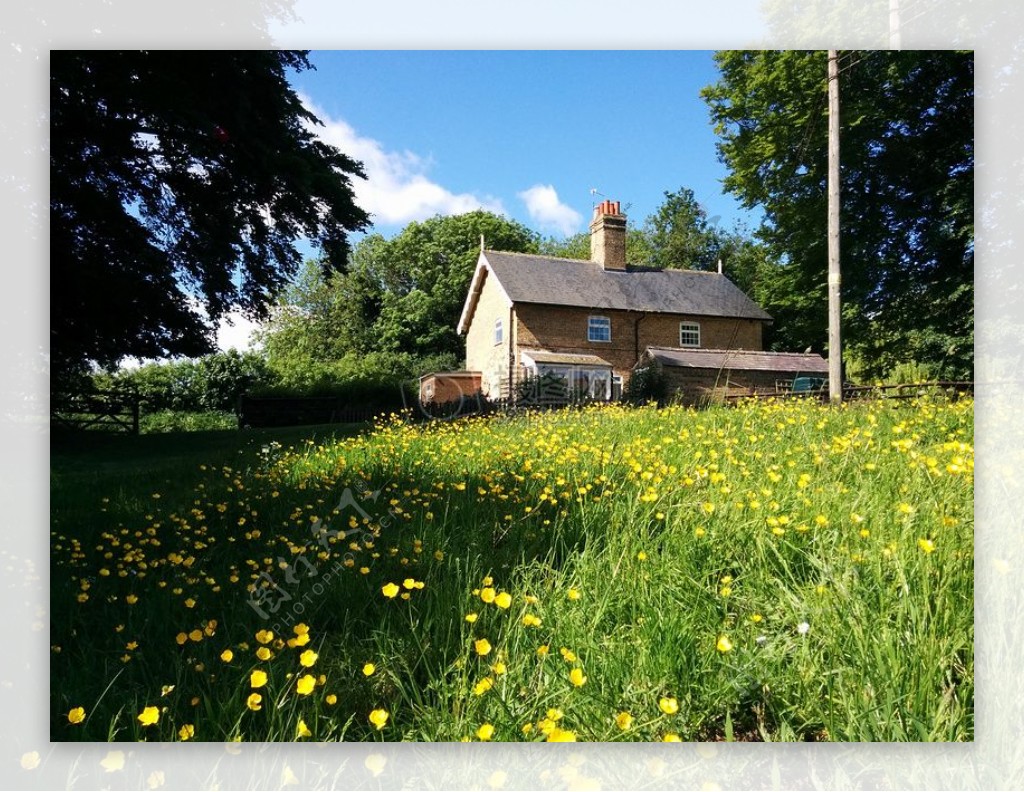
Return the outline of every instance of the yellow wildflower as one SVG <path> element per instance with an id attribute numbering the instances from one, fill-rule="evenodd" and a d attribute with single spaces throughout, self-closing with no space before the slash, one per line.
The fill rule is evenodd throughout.
<path id="1" fill-rule="evenodd" d="M 492 737 L 495 731 L 494 726 L 488 723 L 485 723 L 480 726 L 476 732 L 476 736 L 482 741 L 489 741 Z"/>
<path id="2" fill-rule="evenodd" d="M 387 711 L 383 709 L 374 709 L 369 715 L 368 717 L 371 723 L 379 730 L 383 729 L 389 717 L 389 715 Z"/>

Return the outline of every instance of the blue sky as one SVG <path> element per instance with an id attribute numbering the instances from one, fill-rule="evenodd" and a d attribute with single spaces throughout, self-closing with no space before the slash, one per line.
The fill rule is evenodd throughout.
<path id="1" fill-rule="evenodd" d="M 325 50 L 309 54 L 315 69 L 291 75 L 293 87 L 324 124 L 317 134 L 364 164 L 368 179 L 355 181 L 357 203 L 373 216 L 373 231 L 391 237 L 412 221 L 484 208 L 504 215 L 544 235 L 562 237 L 587 229 L 593 206 L 605 198 L 619 200 L 631 223 L 640 224 L 662 203 L 665 192 L 689 187 L 710 216 L 728 228 L 740 220 L 753 227 L 758 221 L 720 188 L 727 169 L 717 161 L 714 134 L 700 89 L 718 79 L 711 51 L 606 51 Z M 253 324 L 239 315 L 218 329 L 218 347 L 247 348 Z M 299 246 L 305 256 L 314 253 L 308 246 Z"/>
<path id="2" fill-rule="evenodd" d="M 320 135 L 365 164 L 369 179 L 357 185 L 358 202 L 374 215 L 374 230 L 390 237 L 410 221 L 482 207 L 500 212 L 545 235 L 560 236 L 586 230 L 593 205 L 602 199 L 589 193 L 592 188 L 627 207 L 630 220 L 639 224 L 662 202 L 664 191 L 690 187 L 710 214 L 730 226 L 735 219 L 750 218 L 733 199 L 720 191 L 725 168 L 717 162 L 714 136 L 700 89 L 718 77 L 709 51 L 313 51 L 310 59 L 317 69 L 293 76 L 293 85 L 325 123 Z"/>

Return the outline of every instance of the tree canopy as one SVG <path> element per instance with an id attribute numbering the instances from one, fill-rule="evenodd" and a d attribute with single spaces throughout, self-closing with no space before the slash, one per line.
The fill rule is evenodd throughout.
<path id="1" fill-rule="evenodd" d="M 924 363 L 935 375 L 970 377 L 973 359 L 973 55 L 965 52 L 848 51 L 840 55 L 841 195 L 841 244 L 844 347 L 856 369 L 869 377 L 884 374 L 902 363 Z M 719 157 L 731 169 L 724 186 L 748 207 L 762 206 L 766 217 L 758 233 L 778 266 L 764 268 L 756 296 L 776 319 L 776 343 L 784 349 L 823 348 L 827 337 L 827 143 L 826 56 L 825 52 L 781 51 L 726 52 L 716 54 L 721 79 L 703 91 L 719 138 Z"/>
<path id="2" fill-rule="evenodd" d="M 111 366 L 124 356 L 157 357 L 210 352 L 216 320 L 235 308 L 255 318 L 263 317 L 276 292 L 294 276 L 302 260 L 293 243 L 302 236 L 319 249 L 328 268 L 344 269 L 349 254 L 348 233 L 366 228 L 369 217 L 355 204 L 351 179 L 364 176 L 360 164 L 317 138 L 311 127 L 318 122 L 289 86 L 285 71 L 311 68 L 305 53 L 276 51 L 168 52 L 54 51 L 51 56 L 50 98 L 51 120 L 51 365 L 56 378 L 94 363 Z"/>
<path id="3" fill-rule="evenodd" d="M 347 272 L 325 274 L 315 262 L 309 262 L 296 282 L 287 289 L 262 338 L 269 363 L 288 382 L 303 385 L 302 379 L 320 367 L 333 368 L 336 377 L 372 378 L 374 368 L 384 380 L 413 376 L 430 369 L 457 367 L 465 355 L 464 340 L 457 335 L 456 327 L 479 254 L 481 234 L 489 248 L 518 252 L 537 252 L 539 235 L 520 224 L 484 211 L 476 211 L 454 216 L 439 216 L 410 224 L 390 240 L 378 234 L 367 235 L 356 245 Z"/>

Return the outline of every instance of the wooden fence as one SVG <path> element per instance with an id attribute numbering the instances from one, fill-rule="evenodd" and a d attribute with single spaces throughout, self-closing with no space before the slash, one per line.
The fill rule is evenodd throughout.
<path id="1" fill-rule="evenodd" d="M 905 400 L 917 398 L 923 395 L 940 393 L 950 398 L 958 398 L 965 394 L 973 395 L 974 383 L 967 381 L 935 381 L 920 383 L 909 383 L 886 385 L 844 386 L 842 390 L 843 401 L 867 398 L 879 398 Z M 801 391 L 779 388 L 773 391 L 754 391 L 731 393 L 725 395 L 725 401 L 732 402 L 747 399 L 792 399 L 809 398 L 824 401 L 829 401 L 829 390 L 826 384 L 823 388 Z"/>
<path id="2" fill-rule="evenodd" d="M 271 427 L 317 424 L 346 423 L 358 423 L 370 421 L 379 414 L 395 411 L 400 408 L 394 406 L 353 404 L 337 397 L 251 397 L 243 395 L 238 400 L 237 412 L 239 428 Z"/>
<path id="3" fill-rule="evenodd" d="M 141 402 L 141 398 L 129 394 L 106 392 L 93 392 L 95 393 L 53 397 L 51 404 L 51 423 L 55 427 L 78 431 L 93 430 L 138 434 Z"/>

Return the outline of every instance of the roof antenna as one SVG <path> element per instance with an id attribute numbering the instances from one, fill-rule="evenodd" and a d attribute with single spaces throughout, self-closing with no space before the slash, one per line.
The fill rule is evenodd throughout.
<path id="1" fill-rule="evenodd" d="M 722 260 L 720 257 L 718 260 L 718 274 L 722 274 L 723 272 Z"/>
<path id="2" fill-rule="evenodd" d="M 591 188 L 590 188 L 589 192 L 591 196 L 601 196 L 602 198 L 607 197 L 600 193 L 597 188 L 593 187 Z"/>

